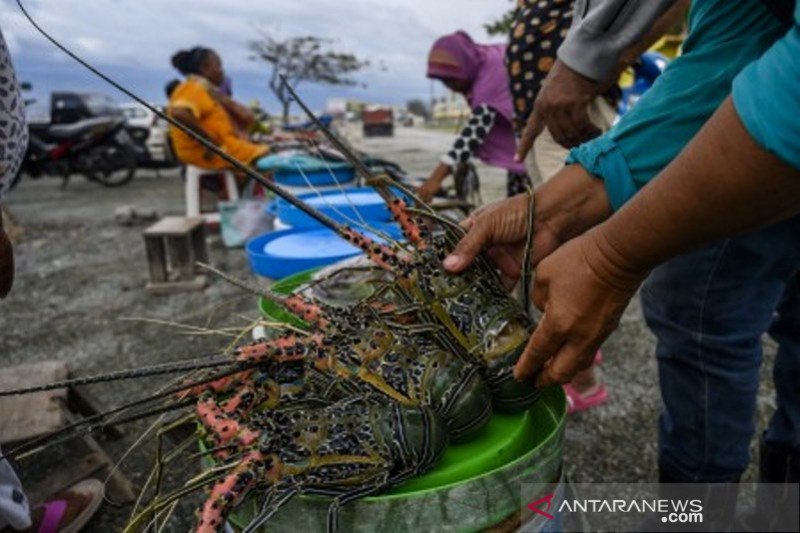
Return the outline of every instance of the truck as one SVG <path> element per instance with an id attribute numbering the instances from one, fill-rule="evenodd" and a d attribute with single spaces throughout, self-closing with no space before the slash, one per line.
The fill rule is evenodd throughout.
<path id="1" fill-rule="evenodd" d="M 385 136 L 390 137 L 394 135 L 394 116 L 393 109 L 389 107 L 370 106 L 364 109 L 361 114 L 363 137 Z"/>

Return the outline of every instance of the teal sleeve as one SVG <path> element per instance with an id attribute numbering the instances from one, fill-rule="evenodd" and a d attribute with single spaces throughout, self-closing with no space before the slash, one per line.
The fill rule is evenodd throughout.
<path id="1" fill-rule="evenodd" d="M 614 141 L 607 135 L 605 135 L 570 151 L 567 160 L 567 164 L 579 164 L 591 174 L 604 179 L 605 187 L 609 200 L 614 211 L 618 210 L 622 205 L 636 193 L 638 187 L 635 183 L 626 159 Z"/>
<path id="2" fill-rule="evenodd" d="M 603 180 L 612 207 L 617 210 L 668 165 L 690 141 L 731 92 L 734 79 L 749 65 L 758 59 L 784 36 L 786 29 L 759 0 L 706 0 L 693 3 L 690 19 L 690 33 L 684 45 L 683 55 L 672 62 L 632 109 L 606 134 L 571 151 L 566 162 L 581 165 L 592 175 Z M 795 112 L 784 117 L 787 121 L 797 116 Z M 772 93 L 764 91 L 760 98 L 768 98 Z"/>
<path id="3" fill-rule="evenodd" d="M 733 100 L 735 108 L 745 127 L 759 145 L 782 160 L 794 167 L 800 169 L 800 28 L 796 22 L 783 39 L 779 41 L 760 59 L 744 70 L 734 81 L 733 92 Z"/>

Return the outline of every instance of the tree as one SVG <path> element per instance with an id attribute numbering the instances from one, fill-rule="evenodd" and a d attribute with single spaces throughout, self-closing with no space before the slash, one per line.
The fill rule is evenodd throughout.
<path id="1" fill-rule="evenodd" d="M 406 105 L 408 112 L 426 119 L 430 118 L 430 113 L 428 107 L 424 101 L 419 99 L 414 99 L 408 101 Z"/>
<path id="2" fill-rule="evenodd" d="M 339 86 L 355 86 L 358 82 L 351 75 L 370 65 L 368 61 L 362 60 L 352 54 L 333 51 L 332 46 L 335 40 L 311 36 L 302 36 L 283 38 L 277 37 L 265 30 L 260 30 L 260 38 L 247 44 L 253 53 L 251 59 L 268 63 L 272 66 L 269 87 L 283 106 L 283 124 L 288 123 L 289 111 L 291 104 L 291 98 L 280 77 L 281 73 L 294 89 L 303 82 L 318 83 Z"/>
<path id="3" fill-rule="evenodd" d="M 499 19 L 490 23 L 484 24 L 484 28 L 488 34 L 493 36 L 498 35 L 507 36 L 510 32 L 513 22 L 514 22 L 516 9 L 513 8 L 508 11 Z M 514 0 L 510 0 L 508 1 L 514 2 Z"/>

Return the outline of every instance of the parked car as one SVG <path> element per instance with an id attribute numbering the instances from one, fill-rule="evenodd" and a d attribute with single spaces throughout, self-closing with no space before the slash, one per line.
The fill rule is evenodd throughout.
<path id="1" fill-rule="evenodd" d="M 137 102 L 124 103 L 119 106 L 127 121 L 129 131 L 134 138 L 146 148 L 146 158 L 140 161 L 140 166 L 152 168 L 161 168 L 178 166 L 180 162 L 176 161 L 171 148 L 169 137 L 168 123 L 155 113 L 143 105 Z M 164 108 L 153 106 L 160 110 Z"/>

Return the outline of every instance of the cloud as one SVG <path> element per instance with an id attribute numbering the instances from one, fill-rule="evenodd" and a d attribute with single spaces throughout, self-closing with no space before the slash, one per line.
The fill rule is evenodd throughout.
<path id="1" fill-rule="evenodd" d="M 100 0 L 77 0 L 39 1 L 29 0 L 24 3 L 35 20 L 64 45 L 99 67 L 119 72 L 135 69 L 134 89 L 159 96 L 163 82 L 154 88 L 146 84 L 146 79 L 165 80 L 175 76 L 169 65 L 169 58 L 176 50 L 200 44 L 217 49 L 229 71 L 246 94 L 239 95 L 244 99 L 256 97 L 268 101 L 263 89 L 267 73 L 266 66 L 248 59 L 247 42 L 257 36 L 256 27 L 265 27 L 286 35 L 309 34 L 337 39 L 337 47 L 386 66 L 386 71 L 374 69 L 361 76 L 370 85 L 368 90 L 349 89 L 339 92 L 396 102 L 428 94 L 428 83 L 424 76 L 426 52 L 436 36 L 463 28 L 479 39 L 487 39 L 481 25 L 500 16 L 511 4 L 505 1 L 465 0 L 454 2 L 423 0 L 350 0 L 344 3 L 325 0 L 271 0 L 267 3 L 248 0 Z M 0 0 L 0 24 L 22 76 L 34 77 L 34 84 L 42 88 L 73 77 L 76 83 L 86 79 L 78 66 L 67 61 L 26 21 L 13 0 Z M 41 74 L 48 70 L 52 73 L 50 79 Z"/>

